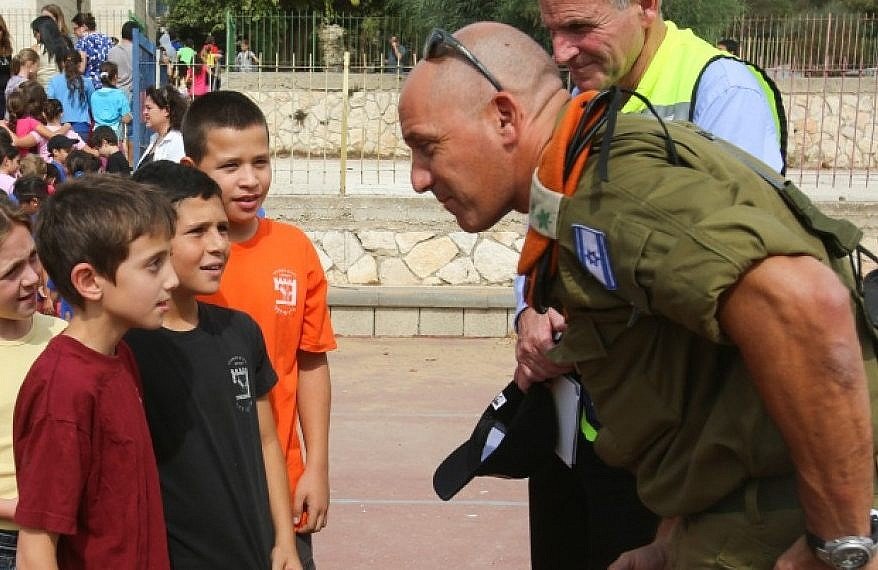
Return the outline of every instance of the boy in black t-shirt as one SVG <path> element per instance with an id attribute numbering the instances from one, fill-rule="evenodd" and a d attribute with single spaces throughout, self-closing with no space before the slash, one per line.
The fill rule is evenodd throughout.
<path id="1" fill-rule="evenodd" d="M 89 146 L 97 150 L 99 155 L 106 158 L 105 172 L 117 174 L 125 176 L 130 176 L 132 170 L 130 165 L 124 154 L 120 151 L 118 137 L 113 129 L 108 126 L 103 125 L 95 128 L 89 140 Z"/>
<path id="2" fill-rule="evenodd" d="M 245 313 L 198 302 L 195 297 L 217 291 L 229 252 L 228 223 L 217 184 L 201 171 L 168 161 L 156 161 L 137 170 L 134 180 L 155 185 L 173 202 L 177 213 L 176 232 L 171 242 L 172 264 L 181 284 L 173 292 L 161 330 L 133 330 L 125 337 L 134 352 L 143 380 L 145 405 L 160 474 L 172 568 L 281 568 L 301 570 L 295 544 L 285 465 L 267 394 L 276 381 L 259 326 Z"/>

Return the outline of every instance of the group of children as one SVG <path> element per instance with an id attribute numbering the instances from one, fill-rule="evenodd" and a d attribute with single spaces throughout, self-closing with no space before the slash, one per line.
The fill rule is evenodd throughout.
<path id="1" fill-rule="evenodd" d="M 45 164 L 40 174 L 45 180 L 49 194 L 53 193 L 55 184 L 63 182 L 69 177 L 76 177 L 92 172 L 106 172 L 129 176 L 131 168 L 120 141 L 120 125 L 132 120 L 126 97 L 120 92 L 121 100 L 105 95 L 105 91 L 119 92 L 114 88 L 97 90 L 91 93 L 94 113 L 86 106 L 75 111 L 80 114 L 68 114 L 65 109 L 84 104 L 82 97 L 92 89 L 90 81 L 83 81 L 81 74 L 76 83 L 80 95 L 72 95 L 60 86 L 68 87 L 64 74 L 59 74 L 52 79 L 48 94 L 37 81 L 27 80 L 19 83 L 7 96 L 8 120 L 0 124 L 0 188 L 15 200 L 15 181 L 29 173 L 21 172 L 16 155 L 22 159 L 29 156 L 39 157 Z M 115 78 L 113 62 L 103 62 L 102 78 Z M 49 98 L 49 94 L 64 98 Z M 78 61 L 78 53 L 71 61 Z M 61 124 L 66 115 L 70 119 Z"/>
<path id="2" fill-rule="evenodd" d="M 327 283 L 315 250 L 301 229 L 257 216 L 271 183 L 267 122 L 257 105 L 238 92 L 222 91 L 200 98 L 189 109 L 182 126 L 186 157 L 181 164 L 158 160 L 137 171 L 133 178 L 89 174 L 67 182 L 41 206 L 32 240 L 30 217 L 0 198 L 0 359 L 14 363 L 12 379 L 0 388 L 0 444 L 0 483 L 0 559 L 16 546 L 19 568 L 314 568 L 309 534 L 325 527 L 328 507 L 328 441 L 330 385 L 326 353 L 336 347 L 326 302 Z M 74 311 L 68 323 L 36 313 L 43 267 Z M 308 461 L 304 463 L 297 425 L 301 430 Z"/>

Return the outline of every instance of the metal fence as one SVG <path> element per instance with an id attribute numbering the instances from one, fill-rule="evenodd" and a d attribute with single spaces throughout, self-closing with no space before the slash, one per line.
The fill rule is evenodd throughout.
<path id="1" fill-rule="evenodd" d="M 364 69 L 379 71 L 386 66 L 390 36 L 397 36 L 408 51 L 406 65 L 413 65 L 418 51 L 424 40 L 426 32 L 422 26 L 410 19 L 392 15 L 363 17 L 337 13 L 330 22 L 317 12 L 309 11 L 260 13 L 226 13 L 226 46 L 236 46 L 240 38 L 248 38 L 252 51 L 262 53 L 266 67 L 282 71 L 305 67 L 328 67 L 337 70 L 341 64 L 340 54 L 350 52 L 351 67 L 355 70 Z M 232 56 L 225 61 L 227 66 L 232 66 Z"/>
<path id="2" fill-rule="evenodd" d="M 314 116 L 300 101 L 281 106 L 287 111 L 276 111 L 271 94 L 311 89 L 328 98 L 340 92 L 346 76 L 352 95 L 338 111 L 357 113 L 353 100 L 364 92 L 390 91 L 395 97 L 402 78 L 386 66 L 390 35 L 396 35 L 408 49 L 406 65 L 414 65 L 427 30 L 416 23 L 395 17 L 369 18 L 340 16 L 330 25 L 313 12 L 274 13 L 263 15 L 249 13 L 227 14 L 226 44 L 233 47 L 240 38 L 248 38 L 251 50 L 257 53 L 261 63 L 250 76 L 235 72 L 233 49 L 224 63 L 225 87 L 247 90 L 254 82 L 266 108 L 274 110 L 273 139 L 278 141 L 277 179 L 288 182 L 292 192 L 311 192 L 356 179 L 367 189 L 385 185 L 406 187 L 409 167 L 405 147 L 385 144 L 381 153 L 358 140 L 387 138 L 381 119 L 365 125 L 354 121 L 353 144 L 345 143 L 338 148 L 320 143 L 295 146 L 290 137 L 323 141 L 328 120 L 309 120 Z M 831 15 L 757 18 L 743 17 L 713 25 L 703 36 L 712 38 L 731 37 L 740 41 L 741 56 L 766 69 L 779 85 L 786 108 L 790 133 L 789 176 L 808 189 L 823 191 L 863 191 L 875 185 L 873 171 L 878 165 L 878 148 L 874 135 L 878 97 L 878 17 L 871 15 Z M 283 125 L 286 117 L 297 113 L 305 118 L 293 130 Z M 342 69 L 341 53 L 349 52 L 349 66 Z M 344 154 L 348 171 L 338 172 Z"/>
<path id="3" fill-rule="evenodd" d="M 402 44 L 409 48 L 409 64 L 413 63 L 429 29 L 421 23 L 397 16 L 377 16 L 363 17 L 338 14 L 329 23 L 315 11 L 275 12 L 270 13 L 244 12 L 226 14 L 226 46 L 234 46 L 241 37 L 248 38 L 252 50 L 262 52 L 268 63 L 281 70 L 308 65 L 327 66 L 325 38 L 332 37 L 337 47 L 351 53 L 351 67 L 377 69 L 387 60 L 390 36 L 397 36 Z M 838 75 L 874 71 L 878 66 L 878 15 L 864 14 L 815 15 L 754 17 L 744 15 L 738 18 L 706 25 L 702 36 L 711 39 L 726 37 L 737 39 L 741 47 L 741 56 L 763 67 L 784 68 L 804 73 Z M 337 30 L 338 36 L 326 33 L 327 29 Z M 334 60 L 327 65 L 339 65 Z"/>
<path id="4" fill-rule="evenodd" d="M 856 76 L 866 74 L 873 75 L 878 67 L 878 15 L 862 14 L 829 14 L 816 16 L 804 15 L 793 17 L 742 17 L 717 26 L 717 36 L 735 38 L 740 42 L 741 56 L 764 67 L 790 70 L 808 76 Z"/>
<path id="5" fill-rule="evenodd" d="M 270 123 L 277 190 L 292 193 L 357 192 L 408 192 L 409 153 L 401 141 L 395 105 L 406 70 L 387 67 L 388 39 L 394 34 L 407 49 L 406 67 L 415 64 L 427 30 L 418 23 L 397 16 L 363 17 L 336 15 L 331 24 L 314 12 L 276 12 L 268 13 L 226 13 L 225 56 L 219 71 L 223 88 L 245 91 L 261 104 Z M 790 129 L 790 178 L 816 191 L 877 191 L 873 173 L 878 166 L 878 145 L 875 141 L 878 98 L 878 17 L 871 15 L 804 15 L 785 18 L 740 18 L 716 24 L 701 35 L 708 38 L 733 37 L 740 42 L 742 56 L 765 68 L 780 86 Z M 31 44 L 30 24 L 35 12 L 0 10 L 12 30 L 16 48 Z M 238 71 L 235 66 L 236 44 L 245 37 L 260 60 L 252 72 Z M 99 31 L 113 34 L 130 15 L 122 10 L 96 13 Z M 136 114 L 141 110 L 137 98 L 131 106 Z"/>
<path id="6" fill-rule="evenodd" d="M 34 18 L 38 16 L 39 12 L 35 10 L 0 8 L 0 14 L 5 20 L 9 29 L 14 51 L 16 52 L 23 48 L 32 47 L 34 40 L 30 25 Z M 138 19 L 134 13 L 123 9 L 106 9 L 93 12 L 97 26 L 97 31 L 112 37 L 119 37 L 122 25 L 127 21 L 134 19 L 139 21 L 144 30 L 147 30 L 146 23 Z M 70 18 L 74 14 L 69 14 L 67 20 L 70 27 Z"/>

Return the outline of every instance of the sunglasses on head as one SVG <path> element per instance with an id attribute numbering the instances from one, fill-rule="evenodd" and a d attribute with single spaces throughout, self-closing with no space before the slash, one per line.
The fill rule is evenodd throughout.
<path id="1" fill-rule="evenodd" d="M 427 60 L 447 55 L 451 53 L 460 55 L 470 65 L 489 81 L 497 91 L 503 91 L 501 84 L 493 75 L 475 56 L 470 50 L 449 33 L 439 28 L 434 28 L 429 35 L 424 47 L 422 59 Z"/>

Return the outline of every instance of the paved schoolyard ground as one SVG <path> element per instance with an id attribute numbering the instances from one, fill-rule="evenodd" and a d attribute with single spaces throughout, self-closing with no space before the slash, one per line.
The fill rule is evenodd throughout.
<path id="1" fill-rule="evenodd" d="M 432 490 L 432 473 L 439 462 L 471 433 L 477 419 L 493 397 L 507 384 L 515 361 L 512 339 L 414 338 L 338 338 L 339 349 L 330 355 L 333 392 L 330 462 L 331 505 L 327 529 L 315 536 L 316 559 L 321 570 L 394 569 L 438 570 L 499 568 L 513 570 L 529 568 L 526 492 L 525 481 L 478 478 L 448 503 L 441 501 Z"/>

